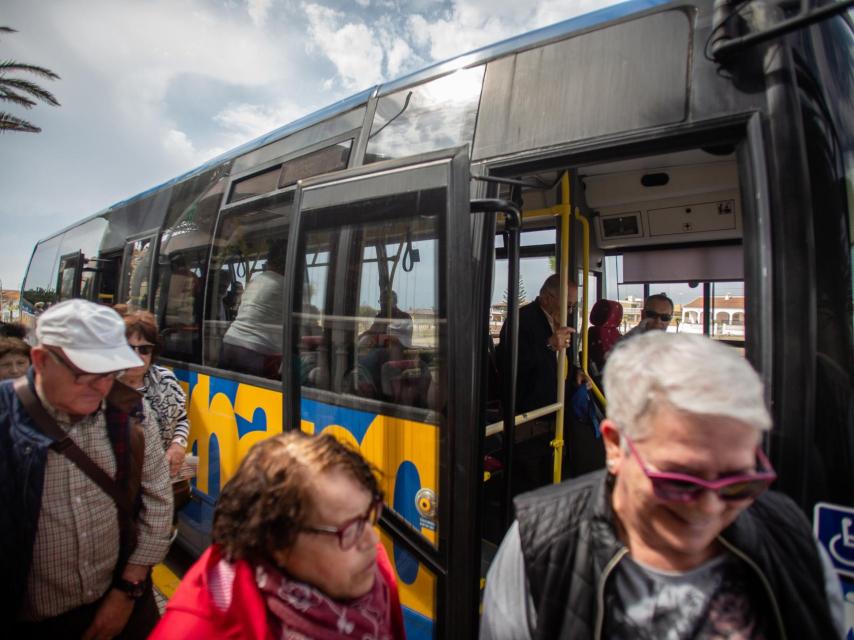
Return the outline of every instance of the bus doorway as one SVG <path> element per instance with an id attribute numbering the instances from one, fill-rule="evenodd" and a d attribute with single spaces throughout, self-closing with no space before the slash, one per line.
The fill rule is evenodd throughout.
<path id="1" fill-rule="evenodd" d="M 507 184 L 498 179 L 497 193 L 520 204 L 523 220 L 519 250 L 519 305 L 542 305 L 539 291 L 549 276 L 565 270 L 569 291 L 577 287 L 578 304 L 570 306 L 564 323 L 575 331 L 561 376 L 552 397 L 558 406 L 544 406 L 516 413 L 511 478 L 501 477 L 507 461 L 502 457 L 505 438 L 501 422 L 509 393 L 519 393 L 523 386 L 510 387 L 500 357 L 491 357 L 484 375 L 486 389 L 484 465 L 484 539 L 496 544 L 512 516 L 509 499 L 521 492 L 603 468 L 604 450 L 598 430 L 608 400 L 601 398 L 603 369 L 608 351 L 629 334 L 644 330 L 645 301 L 652 295 L 672 300 L 663 330 L 703 334 L 725 341 L 745 354 L 748 306 L 745 290 L 744 228 L 738 159 L 734 145 L 723 151 L 698 148 L 621 160 L 561 166 L 509 175 Z M 499 221 L 495 238 L 495 264 L 488 323 L 490 353 L 501 353 L 501 329 L 506 320 L 508 289 L 507 241 Z M 562 323 L 558 318 L 548 318 L 553 330 Z M 549 348 L 544 338 L 539 348 Z M 541 319 L 544 313 L 528 315 Z"/>

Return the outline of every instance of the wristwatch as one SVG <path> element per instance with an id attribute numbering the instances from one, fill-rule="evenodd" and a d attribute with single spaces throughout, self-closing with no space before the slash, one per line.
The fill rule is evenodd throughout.
<path id="1" fill-rule="evenodd" d="M 113 581 L 112 587 L 121 591 L 127 595 L 131 599 L 135 600 L 140 598 L 145 592 L 148 580 L 129 581 L 122 578 L 118 578 Z"/>
<path id="2" fill-rule="evenodd" d="M 186 438 L 182 436 L 177 436 L 172 440 L 172 444 L 178 444 L 184 448 L 186 449 L 186 448 L 188 444 L 187 438 Z"/>

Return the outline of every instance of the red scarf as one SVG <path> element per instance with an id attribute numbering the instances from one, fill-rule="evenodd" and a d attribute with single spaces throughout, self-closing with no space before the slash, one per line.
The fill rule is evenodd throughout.
<path id="1" fill-rule="evenodd" d="M 360 598 L 344 603 L 331 599 L 310 585 L 290 579 L 269 565 L 258 565 L 255 572 L 257 584 L 267 607 L 269 620 L 273 636 L 282 640 L 339 640 L 353 638 L 364 640 L 392 640 L 390 597 L 389 587 L 376 567 L 372 590 Z"/>

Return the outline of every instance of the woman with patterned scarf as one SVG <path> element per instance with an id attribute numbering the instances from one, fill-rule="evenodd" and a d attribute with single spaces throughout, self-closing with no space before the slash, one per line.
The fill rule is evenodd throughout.
<path id="1" fill-rule="evenodd" d="M 310 437 L 296 431 L 266 439 L 253 447 L 223 489 L 215 511 L 211 546 L 187 573 L 152 636 L 151 640 L 236 638 L 259 639 L 361 639 L 396 640 L 405 638 L 397 588 L 389 560 L 374 528 L 382 508 L 382 496 L 372 468 L 357 452 L 327 435 Z"/>

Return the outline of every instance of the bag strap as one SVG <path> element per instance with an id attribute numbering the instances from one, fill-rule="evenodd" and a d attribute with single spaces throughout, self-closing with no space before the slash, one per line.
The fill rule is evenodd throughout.
<path id="1" fill-rule="evenodd" d="M 45 435 L 52 440 L 51 448 L 71 461 L 105 492 L 113 499 L 120 510 L 133 520 L 134 516 L 131 502 L 126 493 L 122 492 L 114 480 L 102 469 L 59 427 L 54 419 L 49 415 L 36 395 L 31 388 L 27 377 L 22 377 L 15 380 L 14 389 L 20 400 L 30 416 Z"/>

